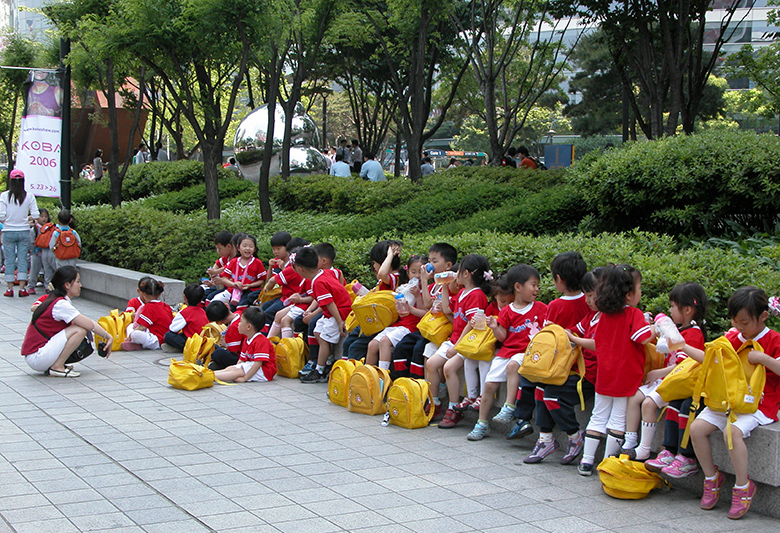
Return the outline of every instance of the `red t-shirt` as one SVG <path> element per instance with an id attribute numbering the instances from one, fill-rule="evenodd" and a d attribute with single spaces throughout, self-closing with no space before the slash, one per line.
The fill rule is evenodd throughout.
<path id="1" fill-rule="evenodd" d="M 333 274 L 336 278 L 342 285 L 346 285 L 346 281 L 343 277 L 343 276 L 342 272 L 338 269 L 334 267 L 331 267 L 327 269 L 323 269 L 325 272 Z"/>
<path id="2" fill-rule="evenodd" d="M 488 304 L 486 294 L 480 289 L 476 287 L 467 291 L 463 289 L 456 295 L 455 304 L 451 309 L 453 312 L 453 331 L 449 341 L 455 343 L 459 340 L 462 333 L 472 316 L 480 309 L 485 310 Z"/>
<path id="3" fill-rule="evenodd" d="M 396 271 L 389 274 L 390 281 L 389 285 L 383 281 L 380 280 L 377 285 L 377 290 L 394 290 L 398 287 L 400 279 L 400 274 Z"/>
<path id="4" fill-rule="evenodd" d="M 323 313 L 324 317 L 329 318 L 332 316 L 327 307 L 329 303 L 334 302 L 338 309 L 342 320 L 345 320 L 351 311 L 352 301 L 346 289 L 334 276 L 326 274 L 321 269 L 316 276 L 312 279 L 312 293 Z"/>
<path id="5" fill-rule="evenodd" d="M 283 301 L 294 294 L 300 293 L 303 281 L 303 277 L 290 266 L 287 266 L 278 273 L 274 274 L 273 278 L 277 285 L 281 287 L 281 297 Z"/>
<path id="6" fill-rule="evenodd" d="M 236 317 L 231 321 L 225 333 L 225 339 L 226 349 L 234 354 L 240 352 L 242 344 L 246 337 L 238 331 L 238 327 L 240 320 L 240 315 L 236 313 Z"/>
<path id="7" fill-rule="evenodd" d="M 545 325 L 553 323 L 572 331 L 583 318 L 590 315 L 592 311 L 586 302 L 584 292 L 577 296 L 563 296 L 552 301 L 548 305 L 547 315 Z"/>
<path id="8" fill-rule="evenodd" d="M 143 306 L 143 302 L 138 297 L 134 297 L 128 301 L 125 312 L 135 313 Z"/>
<path id="9" fill-rule="evenodd" d="M 265 336 L 260 333 L 256 333 L 251 339 L 245 339 L 242 344 L 239 356 L 239 362 L 244 362 L 249 361 L 254 362 L 261 361 L 262 365 L 261 369 L 267 380 L 271 381 L 276 374 L 276 362 L 275 353 L 273 345 Z"/>
<path id="10" fill-rule="evenodd" d="M 702 332 L 698 325 L 695 325 L 679 330 L 683 338 L 688 345 L 701 350 L 705 350 L 705 340 Z M 672 366 L 678 364 L 688 357 L 683 351 L 673 350 L 665 358 L 665 362 L 666 366 Z"/>
<path id="11" fill-rule="evenodd" d="M 220 256 L 215 262 L 213 266 L 213 268 L 217 269 L 220 268 L 225 268 L 231 259 L 232 258 L 228 255 L 224 256 Z"/>
<path id="12" fill-rule="evenodd" d="M 158 338 L 158 340 L 162 345 L 164 335 L 169 329 L 173 317 L 171 307 L 161 301 L 153 300 L 141 307 L 136 314 L 136 322 L 145 327 L 154 335 Z"/>
<path id="13" fill-rule="evenodd" d="M 626 306 L 620 312 L 613 314 L 602 313 L 595 331 L 597 362 L 597 371 L 596 392 L 601 395 L 611 397 L 626 397 L 634 395 L 642 383 L 644 376 L 645 352 L 643 342 L 652 338 L 653 333 L 642 312 L 634 307 Z"/>
<path id="14" fill-rule="evenodd" d="M 594 339 L 596 327 L 602 314 L 599 312 L 595 312 L 591 310 L 590 315 L 586 316 L 575 328 L 580 337 L 586 339 Z M 591 350 L 583 349 L 583 357 L 585 364 L 585 379 L 592 384 L 596 384 L 597 370 L 597 361 L 596 352 Z"/>
<path id="15" fill-rule="evenodd" d="M 252 257 L 246 265 L 241 265 L 241 257 L 237 257 L 230 260 L 230 261 L 223 271 L 221 276 L 235 282 L 239 282 L 247 285 L 259 280 L 265 280 L 267 273 L 262 261 L 258 258 Z"/>
<path id="16" fill-rule="evenodd" d="M 498 317 L 500 312 L 500 310 L 498 306 L 498 304 L 495 300 L 489 302 L 487 307 L 485 311 L 486 316 L 494 316 Z"/>
<path id="17" fill-rule="evenodd" d="M 188 338 L 192 337 L 195 333 L 200 334 L 203 328 L 209 321 L 203 308 L 198 306 L 188 306 L 181 310 L 179 314 L 185 319 L 186 323 L 181 332 Z"/>
<path id="18" fill-rule="evenodd" d="M 773 421 L 778 421 L 778 410 L 780 407 L 780 376 L 767 368 L 765 386 L 758 410 Z M 780 333 L 765 327 L 763 331 L 756 336 L 753 340 L 758 342 L 765 353 L 775 359 L 780 358 Z M 733 329 L 724 334 L 731 343 L 735 350 L 738 350 L 746 340 L 737 330 Z"/>
<path id="19" fill-rule="evenodd" d="M 537 331 L 543 327 L 548 306 L 541 302 L 535 301 L 518 310 L 512 302 L 500 310 L 498 317 L 498 324 L 507 330 L 507 335 L 501 347 L 496 355 L 502 358 L 510 358 L 517 353 L 524 353 L 530 341 L 530 334 Z"/>

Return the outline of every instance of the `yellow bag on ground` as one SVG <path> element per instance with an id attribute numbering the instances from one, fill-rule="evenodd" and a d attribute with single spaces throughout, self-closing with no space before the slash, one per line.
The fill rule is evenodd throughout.
<path id="1" fill-rule="evenodd" d="M 744 343 L 736 352 L 727 337 L 723 336 L 706 344 L 704 360 L 692 395 L 693 400 L 690 410 L 689 419 L 682 441 L 683 448 L 688 442 L 689 432 L 702 397 L 706 406 L 712 410 L 728 414 L 726 432 L 727 442 L 729 450 L 733 449 L 731 426 L 736 420 L 738 414 L 751 414 L 757 411 L 766 382 L 766 368 L 762 365 L 754 365 L 748 362 L 748 355 L 751 350 L 763 351 L 759 343 L 751 340 Z"/>
<path id="2" fill-rule="evenodd" d="M 218 347 L 226 348 L 224 339 L 224 335 L 227 329 L 227 325 L 214 322 L 209 322 L 202 328 L 201 335 L 204 338 L 211 339 L 214 343 L 215 348 Z"/>
<path id="3" fill-rule="evenodd" d="M 663 487 L 665 481 L 657 474 L 649 471 L 645 468 L 644 463 L 630 460 L 626 454 L 619 457 L 607 457 L 597 467 L 604 492 L 612 497 L 620 499 L 640 499 L 646 497 L 652 489 Z"/>
<path id="4" fill-rule="evenodd" d="M 396 310 L 394 294 L 390 291 L 382 290 L 384 291 L 371 291 L 364 296 L 356 298 L 352 305 L 352 310 L 358 325 L 364 335 L 372 335 L 379 332 L 395 323 L 398 319 L 398 314 Z M 349 316 L 347 321 L 349 324 Z"/>
<path id="5" fill-rule="evenodd" d="M 420 320 L 418 324 L 418 329 L 423 338 L 437 345 L 440 345 L 449 339 L 452 333 L 453 325 L 443 313 L 435 315 L 428 311 Z"/>
<path id="6" fill-rule="evenodd" d="M 666 403 L 676 400 L 686 399 L 693 396 L 693 390 L 696 384 L 701 366 L 698 362 L 693 359 L 688 357 L 675 366 L 659 385 L 656 391 Z"/>
<path id="7" fill-rule="evenodd" d="M 277 371 L 277 375 L 289 378 L 297 378 L 300 370 L 304 367 L 308 353 L 308 347 L 301 335 L 291 338 L 283 338 L 279 339 L 275 347 L 275 351 Z"/>
<path id="8" fill-rule="evenodd" d="M 428 426 L 434 414 L 433 397 L 427 381 L 423 379 L 416 379 L 401 377 L 394 381 L 387 394 L 387 412 L 389 416 L 389 422 L 394 425 L 410 429 L 420 428 Z"/>
<path id="9" fill-rule="evenodd" d="M 551 324 L 542 328 L 533 338 L 527 348 L 518 372 L 527 379 L 533 382 L 554 385 L 563 385 L 567 380 L 575 363 L 578 367 L 577 374 L 583 377 L 585 373 L 585 365 L 580 346 L 573 347 L 564 329 L 556 324 Z"/>
<path id="10" fill-rule="evenodd" d="M 131 324 L 133 320 L 131 314 L 127 312 L 120 313 L 117 309 L 113 309 L 108 316 L 100 317 L 97 322 L 102 327 L 113 337 L 112 351 L 121 351 L 121 343 L 125 340 L 127 327 Z M 101 337 L 96 336 L 97 343 L 107 341 Z"/>
<path id="11" fill-rule="evenodd" d="M 349 400 L 349 385 L 351 377 L 355 369 L 362 364 L 360 361 L 352 360 L 337 360 L 332 367 L 328 379 L 328 396 L 331 402 L 342 407 L 347 407 Z"/>
<path id="12" fill-rule="evenodd" d="M 210 357 L 213 352 L 215 347 L 214 342 L 211 338 L 205 338 L 196 333 L 191 337 L 186 340 L 183 350 L 183 360 L 192 363 L 199 363 L 207 366 L 210 361 Z"/>
<path id="13" fill-rule="evenodd" d="M 169 369 L 168 383 L 175 388 L 190 391 L 205 388 L 212 387 L 215 380 L 214 372 L 207 368 L 188 361 L 178 361 L 172 358 Z"/>
<path id="14" fill-rule="evenodd" d="M 491 328 L 486 328 L 483 330 L 471 329 L 466 335 L 459 340 L 455 347 L 458 353 L 469 359 L 487 361 L 492 360 L 495 351 L 494 348 L 497 341 Z"/>
<path id="15" fill-rule="evenodd" d="M 376 415 L 386 412 L 386 405 L 387 393 L 392 383 L 388 370 L 383 369 L 370 365 L 361 365 L 354 370 L 349 382 L 349 401 L 347 407 L 349 411 L 363 414 Z"/>

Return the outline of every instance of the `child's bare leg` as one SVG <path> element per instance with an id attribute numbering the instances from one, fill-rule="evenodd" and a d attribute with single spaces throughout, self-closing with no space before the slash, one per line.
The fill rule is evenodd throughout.
<path id="1" fill-rule="evenodd" d="M 697 419 L 691 424 L 690 433 L 691 439 L 697 459 L 703 472 L 706 477 L 710 477 L 715 476 L 717 471 L 712 456 L 711 446 L 709 440 L 709 435 L 719 428 L 701 419 Z"/>
<path id="2" fill-rule="evenodd" d="M 367 349 L 365 364 L 370 365 L 376 365 L 378 361 L 379 347 L 379 342 L 373 339 L 369 343 Z"/>
<path id="3" fill-rule="evenodd" d="M 317 331 L 314 336 L 318 339 L 319 350 L 317 362 L 317 370 L 321 372 L 324 368 L 331 353 L 331 347 L 330 343 L 320 337 L 320 335 Z"/>
<path id="4" fill-rule="evenodd" d="M 392 341 L 386 336 L 379 341 L 378 356 L 379 354 L 379 367 L 389 370 L 392 360 L 393 348 Z"/>
<path id="5" fill-rule="evenodd" d="M 500 384 L 499 382 L 486 382 L 482 391 L 482 398 L 479 411 L 479 421 L 487 422 L 489 413 L 494 403 L 494 398 L 496 393 L 499 388 Z"/>
<path id="6" fill-rule="evenodd" d="M 507 366 L 507 379 L 506 383 L 507 388 L 506 395 L 505 404 L 510 405 L 514 405 L 517 399 L 518 390 L 520 385 L 520 376 L 516 368 L 513 373 L 509 371 L 509 367 L 513 364 L 510 362 Z M 514 365 L 519 369 L 519 365 Z"/>
<path id="7" fill-rule="evenodd" d="M 215 378 L 224 381 L 235 381 L 235 379 L 239 377 L 243 377 L 245 374 L 244 370 L 240 367 L 233 365 L 235 366 L 230 366 L 224 369 L 215 371 Z"/>
<path id="8" fill-rule="evenodd" d="M 450 407 L 459 402 L 460 396 L 460 383 L 457 372 L 463 367 L 463 358 L 456 354 L 444 364 L 444 374 L 446 381 L 448 392 Z"/>
<path id="9" fill-rule="evenodd" d="M 743 434 L 740 429 L 733 425 L 730 426 L 732 438 L 733 449 L 729 450 L 729 454 L 734 470 L 736 479 L 734 485 L 743 486 L 748 483 L 748 454 Z M 727 435 L 724 431 L 724 439 L 727 443 Z"/>
<path id="10" fill-rule="evenodd" d="M 627 402 L 626 415 L 626 436 L 624 446 L 627 449 L 635 448 L 638 443 L 638 434 L 641 418 L 642 403 L 646 396 L 641 391 L 637 391 L 634 396 L 629 398 Z"/>
<path id="11" fill-rule="evenodd" d="M 429 383 L 434 399 L 434 404 L 439 405 L 438 390 L 441 380 L 441 376 L 442 368 L 447 360 L 444 358 L 434 354 L 433 356 L 429 357 L 425 364 L 425 369 L 426 379 Z"/>

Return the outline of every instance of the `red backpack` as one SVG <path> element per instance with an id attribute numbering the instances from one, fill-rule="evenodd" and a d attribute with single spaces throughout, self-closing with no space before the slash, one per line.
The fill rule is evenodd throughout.
<path id="1" fill-rule="evenodd" d="M 60 231 L 55 244 L 52 250 L 56 258 L 62 260 L 75 259 L 79 257 L 81 253 L 81 247 L 75 234 L 72 229 L 60 230 Z"/>
<path id="2" fill-rule="evenodd" d="M 39 232 L 34 241 L 34 245 L 39 248 L 47 248 L 48 250 L 52 234 L 52 230 L 56 227 L 54 223 L 48 222 L 42 226 Z"/>

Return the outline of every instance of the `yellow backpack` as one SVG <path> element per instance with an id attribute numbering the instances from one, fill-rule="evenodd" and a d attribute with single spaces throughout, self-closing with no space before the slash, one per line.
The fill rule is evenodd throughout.
<path id="1" fill-rule="evenodd" d="M 356 368 L 363 364 L 359 361 L 353 360 L 337 360 L 332 367 L 328 379 L 328 396 L 331 402 L 342 407 L 347 407 L 349 402 L 349 386 L 351 377 Z"/>
<path id="2" fill-rule="evenodd" d="M 387 394 L 387 411 L 390 423 L 404 428 L 413 429 L 428 426 L 434 414 L 433 399 L 428 382 L 422 379 L 416 379 L 401 377 L 394 381 Z"/>
<path id="3" fill-rule="evenodd" d="M 275 347 L 275 351 L 277 371 L 277 375 L 289 378 L 298 378 L 299 371 L 304 367 L 308 353 L 308 347 L 301 335 L 291 338 L 281 338 Z"/>
<path id="4" fill-rule="evenodd" d="M 206 367 L 209 364 L 211 355 L 215 348 L 214 341 L 210 338 L 205 338 L 196 333 L 191 337 L 186 340 L 183 350 L 183 361 L 194 363 L 199 363 Z"/>
<path id="5" fill-rule="evenodd" d="M 663 378 L 656 391 L 665 402 L 690 398 L 693 396 L 693 390 L 697 382 L 701 365 L 693 359 L 688 357 L 675 366 L 668 375 Z"/>
<path id="6" fill-rule="evenodd" d="M 219 347 L 226 348 L 224 336 L 227 329 L 227 325 L 214 322 L 210 322 L 204 325 L 200 334 L 204 338 L 211 339 L 214 343 L 215 347 Z"/>
<path id="7" fill-rule="evenodd" d="M 255 300 L 254 305 L 259 305 L 277 298 L 280 298 L 282 293 L 282 287 L 279 285 L 275 285 L 273 288 L 267 291 L 264 288 Z"/>
<path id="8" fill-rule="evenodd" d="M 683 437 L 682 446 L 687 446 L 690 427 L 700 403 L 700 399 L 704 398 L 705 405 L 712 410 L 728 414 L 726 434 L 729 451 L 733 448 L 731 426 L 736 420 L 738 414 L 751 414 L 757 411 L 763 392 L 766 379 L 766 368 L 762 365 L 754 365 L 748 362 L 748 355 L 751 350 L 763 351 L 759 343 L 752 340 L 746 341 L 736 352 L 727 337 L 723 336 L 705 345 L 705 356 L 694 388 L 688 423 Z"/>
<path id="9" fill-rule="evenodd" d="M 492 360 L 495 352 L 494 348 L 497 340 L 491 328 L 486 327 L 484 330 L 471 329 L 455 346 L 458 353 L 469 359 L 488 361 Z"/>
<path id="10" fill-rule="evenodd" d="M 117 309 L 113 309 L 108 316 L 98 318 L 98 324 L 102 327 L 113 337 L 112 352 L 121 350 L 121 344 L 125 339 L 127 334 L 126 329 L 133 321 L 131 313 L 125 312 L 120 313 Z M 98 342 L 102 342 L 106 340 L 98 336 L 97 338 Z"/>
<path id="11" fill-rule="evenodd" d="M 418 329 L 423 338 L 437 345 L 440 345 L 449 339 L 452 333 L 453 326 L 449 319 L 442 313 L 435 315 L 428 311 L 421 319 L 418 325 Z"/>
<path id="12" fill-rule="evenodd" d="M 658 474 L 648 471 L 645 467 L 644 463 L 630 460 L 626 454 L 619 457 L 607 457 L 597 467 L 604 492 L 614 498 L 623 499 L 640 499 L 646 497 L 651 490 L 662 487 L 666 483 Z"/>
<path id="13" fill-rule="evenodd" d="M 371 415 L 386 413 L 386 403 L 387 393 L 392 383 L 388 370 L 378 368 L 372 365 L 361 365 L 355 369 L 349 381 L 349 390 L 347 407 L 349 411 Z"/>
<path id="14" fill-rule="evenodd" d="M 398 314 L 396 310 L 394 295 L 392 291 L 385 290 L 381 291 L 371 291 L 363 297 L 356 298 L 352 305 L 352 310 L 358 325 L 364 335 L 372 335 L 379 332 L 395 323 L 398 319 Z"/>
<path id="15" fill-rule="evenodd" d="M 571 373 L 572 367 L 576 361 L 578 368 L 577 373 L 582 377 L 585 373 L 585 366 L 581 348 L 579 346 L 573 347 L 562 327 L 556 324 L 549 324 L 541 329 L 533 338 L 528 345 L 521 365 L 518 372 L 527 379 L 533 382 L 554 385 L 563 385 Z"/>

